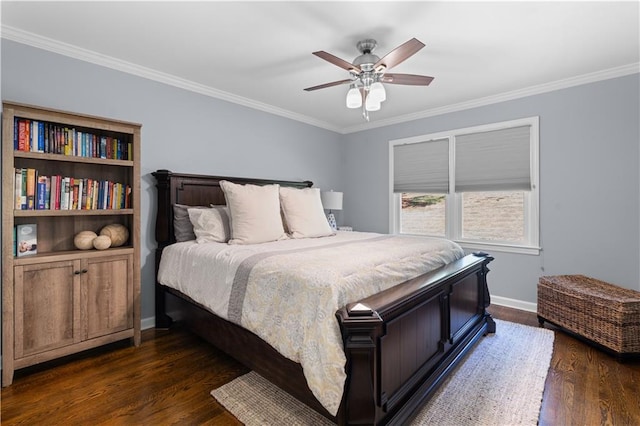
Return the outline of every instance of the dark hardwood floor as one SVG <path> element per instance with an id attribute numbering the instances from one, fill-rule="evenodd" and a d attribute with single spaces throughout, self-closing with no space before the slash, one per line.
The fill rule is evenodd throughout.
<path id="1" fill-rule="evenodd" d="M 87 425 L 110 424 L 135 425 L 201 424 L 236 425 L 240 423 L 216 403 L 208 392 L 249 370 L 188 332 L 178 327 L 170 331 L 144 330 L 142 346 L 135 348 L 124 342 L 16 372 L 14 384 L 1 391 L 1 420 L 3 425 L 19 424 L 36 425 Z M 640 425 L 640 361 L 620 363 L 613 358 L 563 333 L 556 332 L 553 358 L 545 387 L 539 425 Z M 537 326 L 536 314 L 493 305 L 490 310 L 495 318 Z"/>

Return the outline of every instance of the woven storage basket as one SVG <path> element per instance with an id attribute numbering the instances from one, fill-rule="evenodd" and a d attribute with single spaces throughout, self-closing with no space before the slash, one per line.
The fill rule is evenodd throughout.
<path id="1" fill-rule="evenodd" d="M 546 320 L 560 326 L 619 354 L 640 354 L 640 292 L 623 288 L 601 281 L 581 275 L 561 275 L 541 277 L 538 284 L 538 315 L 541 320 Z"/>

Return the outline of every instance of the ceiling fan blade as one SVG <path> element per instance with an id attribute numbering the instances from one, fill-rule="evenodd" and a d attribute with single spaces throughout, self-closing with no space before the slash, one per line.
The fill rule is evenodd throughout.
<path id="1" fill-rule="evenodd" d="M 358 75 L 361 71 L 359 67 L 348 62 L 329 53 L 322 51 L 316 51 L 318 52 L 313 52 L 313 54 L 339 67 L 351 72 Z"/>
<path id="2" fill-rule="evenodd" d="M 379 71 L 382 69 L 388 69 L 401 63 L 416 53 L 426 45 L 415 38 L 413 38 L 390 52 L 382 58 L 374 65 L 374 70 Z"/>
<path id="3" fill-rule="evenodd" d="M 351 79 L 346 79 L 344 80 L 336 81 L 315 86 L 303 89 L 306 91 L 312 91 L 316 90 L 335 86 L 339 85 L 346 84 L 353 82 L 353 80 Z"/>
<path id="4" fill-rule="evenodd" d="M 381 82 L 390 84 L 411 85 L 427 86 L 433 81 L 434 77 L 408 74 L 386 73 L 382 78 Z"/>

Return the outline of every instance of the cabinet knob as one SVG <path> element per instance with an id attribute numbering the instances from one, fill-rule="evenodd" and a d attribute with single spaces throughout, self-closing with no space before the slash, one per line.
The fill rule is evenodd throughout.
<path id="1" fill-rule="evenodd" d="M 85 273 L 89 272 L 88 271 L 87 269 L 84 269 L 80 272 Z"/>
<path id="2" fill-rule="evenodd" d="M 76 270 L 75 272 L 74 270 L 74 274 L 76 275 L 79 275 L 81 272 Z"/>

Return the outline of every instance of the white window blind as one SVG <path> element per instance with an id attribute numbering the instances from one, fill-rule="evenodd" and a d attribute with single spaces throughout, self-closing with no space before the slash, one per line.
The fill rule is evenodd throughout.
<path id="1" fill-rule="evenodd" d="M 531 164 L 530 136 L 531 126 L 523 126 L 478 133 L 455 136 L 455 192 L 488 191 L 500 191 L 531 190 Z"/>
<path id="2" fill-rule="evenodd" d="M 423 142 L 398 145 L 393 146 L 394 187 L 393 192 L 398 193 L 449 193 L 449 138 Z"/>

